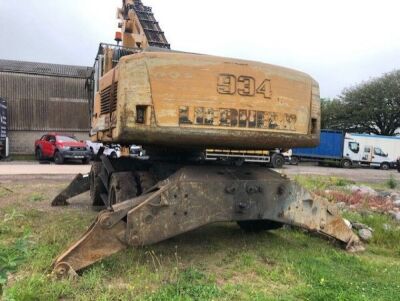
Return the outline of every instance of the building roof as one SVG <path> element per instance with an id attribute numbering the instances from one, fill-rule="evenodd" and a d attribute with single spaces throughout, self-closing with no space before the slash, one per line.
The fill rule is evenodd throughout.
<path id="1" fill-rule="evenodd" d="M 83 78 L 88 78 L 92 72 L 93 69 L 90 67 L 53 64 L 32 62 L 21 61 L 7 60 L 0 60 L 0 72 L 17 73 L 52 76 L 62 77 Z"/>

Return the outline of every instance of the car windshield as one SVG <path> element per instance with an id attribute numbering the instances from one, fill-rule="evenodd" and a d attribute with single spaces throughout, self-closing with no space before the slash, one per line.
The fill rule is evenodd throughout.
<path id="1" fill-rule="evenodd" d="M 71 137 L 67 136 L 57 136 L 57 141 L 62 142 L 77 142 L 77 140 Z"/>

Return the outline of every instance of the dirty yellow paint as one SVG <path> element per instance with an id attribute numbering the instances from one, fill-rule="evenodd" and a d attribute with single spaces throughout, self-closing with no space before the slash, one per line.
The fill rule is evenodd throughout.
<path id="1" fill-rule="evenodd" d="M 160 145 L 178 144 L 193 148 L 216 147 L 229 147 L 235 149 L 269 149 L 273 147 L 286 148 L 296 146 L 310 146 L 318 144 L 320 124 L 320 105 L 318 84 L 309 76 L 301 72 L 262 63 L 186 53 L 168 52 L 145 52 L 123 57 L 120 61 L 117 68 L 110 71 L 100 81 L 100 92 L 106 89 L 114 83 L 117 96 L 116 112 L 104 114 L 99 95 L 95 98 L 93 128 L 97 139 L 106 141 Z"/>

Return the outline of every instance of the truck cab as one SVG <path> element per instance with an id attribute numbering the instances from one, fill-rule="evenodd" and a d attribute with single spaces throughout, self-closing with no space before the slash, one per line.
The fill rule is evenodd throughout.
<path id="1" fill-rule="evenodd" d="M 390 158 L 388 151 L 381 146 L 370 142 L 375 142 L 374 140 L 366 141 L 361 136 L 358 140 L 356 135 L 346 134 L 346 137 L 344 145 L 344 157 L 350 160 L 354 163 L 361 165 L 382 168 L 380 169 L 387 170 L 395 166 L 395 160 Z"/>

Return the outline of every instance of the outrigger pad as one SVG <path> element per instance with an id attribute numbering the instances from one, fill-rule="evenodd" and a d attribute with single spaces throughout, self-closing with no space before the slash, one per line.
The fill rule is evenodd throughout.
<path id="1" fill-rule="evenodd" d="M 69 204 L 67 200 L 78 195 L 90 190 L 90 178 L 88 174 L 86 175 L 78 174 L 65 190 L 63 190 L 60 194 L 55 197 L 51 204 L 53 207 L 64 206 L 68 206 Z"/>
<path id="2" fill-rule="evenodd" d="M 260 167 L 187 166 L 180 169 L 173 175 L 149 189 L 144 195 L 114 205 L 107 211 L 102 212 L 85 235 L 57 259 L 54 266 L 54 271 L 58 276 L 63 277 L 88 266 L 127 247 L 138 247 L 154 244 L 212 223 L 234 221 L 247 223 L 265 221 L 296 226 L 337 240 L 349 251 L 360 251 L 364 248 L 357 235 L 348 228 L 335 205 L 322 198 L 313 195 L 305 189 L 285 176 L 273 171 Z"/>

